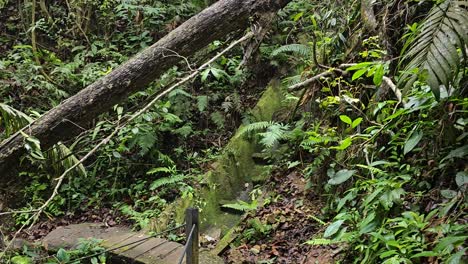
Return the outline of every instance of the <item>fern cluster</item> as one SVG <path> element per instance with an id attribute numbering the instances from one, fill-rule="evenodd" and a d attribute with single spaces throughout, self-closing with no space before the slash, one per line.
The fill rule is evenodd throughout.
<path id="1" fill-rule="evenodd" d="M 265 131 L 257 134 L 261 137 L 260 142 L 263 145 L 267 148 L 271 148 L 277 145 L 279 142 L 281 140 L 289 138 L 290 126 L 286 125 L 272 121 L 260 121 L 262 122 L 257 122 L 246 125 L 239 130 L 238 136 L 242 137 L 243 136 L 250 134 L 254 132 Z"/>
<path id="2" fill-rule="evenodd" d="M 186 175 L 182 174 L 176 174 L 178 175 L 173 175 L 168 177 L 164 177 L 156 180 L 151 184 L 150 189 L 153 190 L 154 190 L 160 187 L 172 184 L 178 183 L 186 179 Z"/>
<path id="3" fill-rule="evenodd" d="M 301 44 L 289 44 L 280 47 L 274 50 L 271 54 L 273 57 L 283 53 L 293 53 L 299 55 L 303 57 L 310 57 L 313 53 L 313 48 L 309 46 Z"/>

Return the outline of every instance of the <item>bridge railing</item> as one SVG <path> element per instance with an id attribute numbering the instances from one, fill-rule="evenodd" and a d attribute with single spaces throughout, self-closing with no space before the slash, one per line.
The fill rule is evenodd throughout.
<path id="1" fill-rule="evenodd" d="M 181 264 L 183 263 L 184 256 L 186 256 L 186 264 L 199 264 L 199 212 L 197 208 L 187 208 L 186 211 L 185 224 L 186 242 L 183 253 L 180 258 L 178 263 Z"/>
<path id="2" fill-rule="evenodd" d="M 177 226 L 157 233 L 139 240 L 130 242 L 125 244 L 121 244 L 117 246 L 109 248 L 103 251 L 84 256 L 71 260 L 66 263 L 73 263 L 71 264 L 80 263 L 82 261 L 96 257 L 106 253 L 110 253 L 126 247 L 125 251 L 144 243 L 150 239 L 185 227 L 186 242 L 184 246 L 184 249 L 178 263 L 182 264 L 185 256 L 185 264 L 199 264 L 199 210 L 196 208 L 188 208 L 186 210 L 185 223 Z M 159 244 L 155 246 L 156 248 L 162 244 Z M 139 255 L 145 254 L 144 252 Z"/>

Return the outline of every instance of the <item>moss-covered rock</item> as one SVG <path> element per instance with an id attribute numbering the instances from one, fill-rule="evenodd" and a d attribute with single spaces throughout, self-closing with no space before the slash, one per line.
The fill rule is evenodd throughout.
<path id="1" fill-rule="evenodd" d="M 202 230 L 211 226 L 215 226 L 221 229 L 223 233 L 236 224 L 241 217 L 238 215 L 222 211 L 220 205 L 221 201 L 234 201 L 242 199 L 245 200 L 245 195 L 240 195 L 248 188 L 252 188 L 253 184 L 264 181 L 269 174 L 270 167 L 262 164 L 257 164 L 253 158 L 254 154 L 261 151 L 261 148 L 254 138 L 249 138 L 239 135 L 239 130 L 243 127 L 241 126 L 237 132 L 232 138 L 214 164 L 213 169 L 205 174 L 206 184 L 198 192 L 196 201 L 186 198 L 181 198 L 167 208 L 166 211 L 172 211 L 177 222 L 183 222 L 184 210 L 190 206 L 196 206 L 200 208 L 200 217 L 202 226 Z M 249 111 L 250 118 L 252 122 L 271 121 L 288 107 L 284 102 L 284 91 L 278 80 L 273 80 L 265 91 L 255 107 Z"/>

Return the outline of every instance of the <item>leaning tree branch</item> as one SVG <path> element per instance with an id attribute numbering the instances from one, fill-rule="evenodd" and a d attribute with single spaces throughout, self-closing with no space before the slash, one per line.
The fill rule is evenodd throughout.
<path id="1" fill-rule="evenodd" d="M 39 139 L 42 147 L 46 149 L 58 142 L 72 138 L 82 131 L 75 126 L 70 126 L 70 121 L 82 127 L 88 128 L 92 122 L 98 115 L 107 111 L 114 105 L 127 99 L 129 95 L 144 88 L 159 76 L 181 60 L 179 56 L 167 56 L 167 50 L 172 50 L 181 56 L 186 57 L 192 55 L 213 41 L 224 37 L 231 32 L 245 29 L 250 25 L 251 19 L 254 15 L 278 10 L 292 0 L 221 0 L 190 19 L 148 48 L 144 50 L 110 73 L 79 92 L 45 114 L 27 129 L 29 136 Z M 24 139 L 19 133 L 0 143 L 0 189 L 13 179 L 16 174 L 20 157 L 27 153 L 24 147 Z"/>
<path id="2" fill-rule="evenodd" d="M 127 118 L 121 123 L 117 125 L 115 129 L 106 137 L 102 140 L 77 162 L 66 170 L 59 177 L 54 180 L 57 182 L 51 195 L 45 203 L 37 209 L 35 209 L 28 211 L 17 211 L 2 213 L 0 215 L 4 214 L 25 213 L 34 213 L 17 231 L 6 247 L 5 252 L 10 248 L 19 233 L 28 225 L 32 226 L 47 207 L 59 193 L 60 186 L 68 174 L 85 161 L 104 145 L 108 143 L 113 137 L 127 125 L 146 112 L 158 101 L 176 88 L 184 84 L 198 76 L 201 72 L 203 70 L 237 45 L 253 37 L 253 33 L 250 32 L 241 38 L 232 43 L 226 48 L 208 61 L 199 67 L 190 74 L 175 84 L 160 93 L 141 109 Z"/>

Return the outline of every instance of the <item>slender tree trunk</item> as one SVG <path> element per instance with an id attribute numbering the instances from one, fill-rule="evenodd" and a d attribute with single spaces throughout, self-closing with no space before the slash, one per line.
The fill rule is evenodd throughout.
<path id="1" fill-rule="evenodd" d="M 276 11 L 285 5 L 291 0 L 221 0 L 190 19 L 150 47 L 144 50 L 106 76 L 100 79 L 66 100 L 45 114 L 23 132 L 40 140 L 43 149 L 47 149 L 60 141 L 72 138 L 80 132 L 79 126 L 85 126 L 100 114 L 107 111 L 114 105 L 125 100 L 131 94 L 146 87 L 151 82 L 179 61 L 180 57 L 174 56 L 175 52 L 182 56 L 190 56 L 213 41 L 222 38 L 232 31 L 246 29 L 249 25 L 249 20 L 257 14 Z M 16 134 L 0 143 L 0 199 L 7 183 L 16 180 L 14 170 L 18 167 L 20 157 L 25 154 L 24 140 L 21 134 Z"/>

